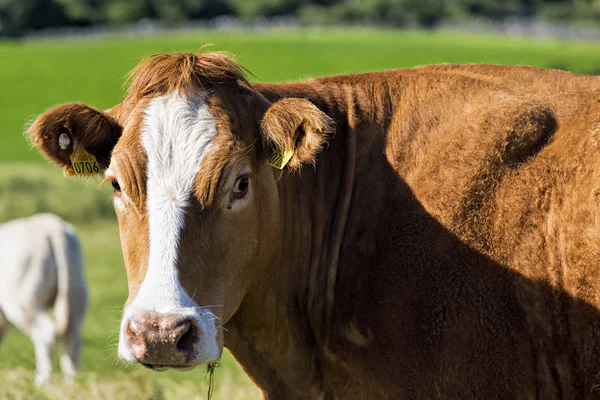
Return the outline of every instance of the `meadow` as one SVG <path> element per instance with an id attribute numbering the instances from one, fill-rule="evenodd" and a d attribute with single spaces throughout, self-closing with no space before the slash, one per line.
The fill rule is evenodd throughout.
<path id="1" fill-rule="evenodd" d="M 124 75 L 145 55 L 158 52 L 195 51 L 203 44 L 215 44 L 214 49 L 230 51 L 252 74 L 250 80 L 283 82 L 324 75 L 370 71 L 444 62 L 459 63 L 482 62 L 489 63 L 531 65 L 589 73 L 600 73 L 600 45 L 590 42 L 551 40 L 534 40 L 530 38 L 464 34 L 445 32 L 416 32 L 361 29 L 309 29 L 301 30 L 179 33 L 139 37 L 126 37 L 30 40 L 16 42 L 0 41 L 0 74 L 3 89 L 0 104 L 0 222 L 42 211 L 52 211 L 74 223 L 83 242 L 91 302 L 84 328 L 82 370 L 74 386 L 66 387 L 60 384 L 60 375 L 56 374 L 53 384 L 41 391 L 36 391 L 32 384 L 34 366 L 32 346 L 27 338 L 12 328 L 0 347 L 0 398 L 45 399 L 73 398 L 100 399 L 137 398 L 141 399 L 206 398 L 208 383 L 203 369 L 182 373 L 154 373 L 120 363 L 116 357 L 116 334 L 123 304 L 127 295 L 127 285 L 109 187 L 97 188 L 97 181 L 64 177 L 60 170 L 51 166 L 30 148 L 23 135 L 25 125 L 44 109 L 61 102 L 82 101 L 101 108 L 111 107 L 122 99 Z M 214 399 L 257 399 L 258 391 L 230 355 L 226 352 L 216 375 Z"/>

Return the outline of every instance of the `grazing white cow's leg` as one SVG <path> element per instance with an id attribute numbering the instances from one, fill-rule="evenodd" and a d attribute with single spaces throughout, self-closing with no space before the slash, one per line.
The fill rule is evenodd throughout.
<path id="1" fill-rule="evenodd" d="M 40 386 L 44 384 L 50 379 L 52 370 L 52 362 L 55 339 L 55 329 L 54 324 L 50 316 L 45 312 L 39 312 L 35 317 L 32 322 L 29 333 L 35 348 L 36 366 L 36 372 L 35 381 L 36 385 Z"/>
<path id="2" fill-rule="evenodd" d="M 7 320 L 29 337 L 33 343 L 35 352 L 36 366 L 35 384 L 40 387 L 50 379 L 52 370 L 52 361 L 55 339 L 55 326 L 53 321 L 49 314 L 45 311 L 37 309 L 25 308 L 18 304 L 13 306 L 9 304 L 4 310 Z"/>
<path id="3" fill-rule="evenodd" d="M 72 383 L 79 365 L 80 355 L 80 347 L 81 343 L 80 336 L 80 331 L 81 321 L 72 321 L 71 325 L 63 337 L 64 351 L 60 359 L 60 366 L 65 378 L 65 382 Z"/>

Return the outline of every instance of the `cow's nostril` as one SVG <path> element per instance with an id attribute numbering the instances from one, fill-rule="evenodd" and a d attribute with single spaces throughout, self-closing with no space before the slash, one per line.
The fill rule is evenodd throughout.
<path id="1" fill-rule="evenodd" d="M 124 332 L 126 340 L 132 355 L 133 355 L 137 358 L 142 358 L 144 355 L 147 349 L 146 343 L 143 336 L 140 331 L 140 325 L 132 321 L 128 321 L 125 326 Z"/>
<path id="2" fill-rule="evenodd" d="M 182 317 L 174 314 L 160 314 L 148 312 L 134 316 L 124 325 L 124 332 L 127 346 L 132 357 L 138 362 L 151 365 L 158 370 L 166 366 L 179 366 L 184 365 L 195 356 L 196 339 L 198 336 L 199 328 L 191 318 Z"/>
<path id="3" fill-rule="evenodd" d="M 134 322 L 130 321 L 125 325 L 125 334 L 130 340 L 135 339 L 135 340 L 139 340 L 137 331 L 138 327 Z"/>
<path id="4" fill-rule="evenodd" d="M 195 338 L 195 329 L 191 321 L 188 324 L 188 328 L 181 336 L 177 343 L 176 347 L 178 351 L 184 353 L 188 354 L 192 352 Z"/>

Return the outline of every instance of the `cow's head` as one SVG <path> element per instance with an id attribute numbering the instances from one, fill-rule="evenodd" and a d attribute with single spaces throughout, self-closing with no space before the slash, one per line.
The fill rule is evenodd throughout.
<path id="1" fill-rule="evenodd" d="M 130 86 L 123 102 L 105 112 L 80 103 L 71 103 L 55 107 L 40 115 L 29 130 L 31 140 L 48 159 L 74 173 L 71 157 L 86 152 L 96 157 L 99 168 L 114 188 L 114 204 L 120 227 L 121 240 L 128 277 L 129 293 L 120 328 L 119 356 L 128 361 L 142 363 L 155 369 L 184 368 L 215 361 L 220 357 L 223 345 L 222 326 L 235 314 L 255 280 L 279 257 L 281 238 L 278 181 L 281 172 L 266 163 L 273 154 L 294 151 L 285 168 L 297 169 L 303 164 L 312 162 L 322 147 L 331 125 L 329 118 L 305 99 L 282 99 L 272 104 L 253 89 L 235 62 L 220 53 L 162 55 L 151 57 L 134 70 Z"/>

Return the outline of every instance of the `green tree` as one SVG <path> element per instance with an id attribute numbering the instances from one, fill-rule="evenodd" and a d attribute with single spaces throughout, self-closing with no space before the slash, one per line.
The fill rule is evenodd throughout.
<path id="1" fill-rule="evenodd" d="M 0 35 L 9 36 L 19 36 L 28 31 L 51 27 L 57 27 L 67 25 L 69 20 L 63 7 L 59 4 L 51 0 L 0 0 Z"/>

